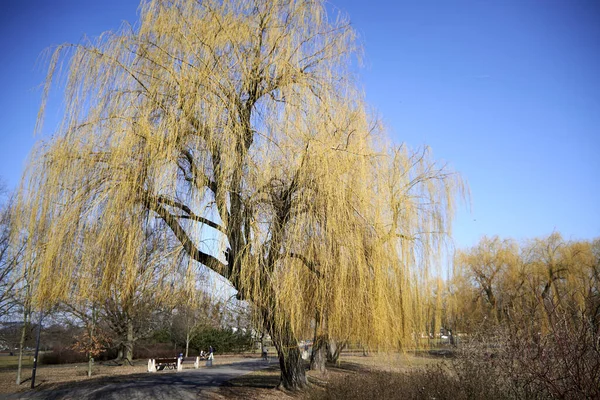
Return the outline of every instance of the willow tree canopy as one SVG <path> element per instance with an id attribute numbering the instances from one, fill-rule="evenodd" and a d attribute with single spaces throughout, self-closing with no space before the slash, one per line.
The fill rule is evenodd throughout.
<path id="1" fill-rule="evenodd" d="M 51 61 L 46 91 L 62 64 L 66 63 L 65 110 L 60 129 L 33 154 L 19 202 L 29 218 L 20 222 L 31 238 L 29 256 L 34 257 L 39 279 L 38 302 L 59 301 L 75 281 L 83 284 L 92 271 L 101 271 L 101 289 L 118 280 L 126 286 L 135 284 L 135 277 L 144 257 L 149 230 L 166 242 L 175 240 L 188 258 L 224 277 L 237 289 L 240 297 L 254 303 L 258 318 L 273 329 L 289 330 L 296 335 L 306 332 L 318 311 L 328 335 L 360 339 L 373 345 L 398 343 L 419 331 L 418 285 L 448 231 L 458 177 L 432 160 L 427 150 L 415 152 L 388 144 L 381 126 L 371 115 L 350 68 L 356 55 L 355 34 L 345 17 L 329 18 L 322 1 L 260 0 L 149 0 L 141 4 L 139 24 L 104 34 L 93 42 L 58 47 Z M 160 259 L 165 271 L 180 265 L 176 248 Z"/>

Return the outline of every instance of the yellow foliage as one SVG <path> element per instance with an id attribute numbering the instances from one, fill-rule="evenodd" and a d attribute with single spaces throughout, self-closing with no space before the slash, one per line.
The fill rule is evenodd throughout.
<path id="1" fill-rule="evenodd" d="M 371 346 L 395 346 L 422 331 L 425 321 L 419 296 L 449 232 L 456 190 L 463 191 L 461 178 L 433 160 L 428 150 L 413 152 L 405 146 L 395 147 L 386 142 L 384 128 L 373 118 L 349 67 L 357 54 L 355 34 L 344 16 L 331 21 L 321 1 L 249 0 L 154 0 L 141 3 L 139 25 L 101 36 L 96 42 L 58 48 L 51 62 L 46 90 L 50 87 L 58 64 L 64 59 L 68 64 L 64 118 L 59 130 L 33 154 L 18 200 L 24 216 L 20 226 L 33 237 L 28 254 L 35 255 L 39 278 L 38 303 L 62 300 L 74 284 L 84 295 L 99 287 L 98 296 L 106 296 L 111 285 L 118 280 L 124 293 L 138 289 L 140 270 L 151 264 L 154 279 L 166 279 L 182 266 L 180 253 L 229 280 L 241 297 L 255 304 L 256 318 L 266 324 L 273 334 L 291 332 L 295 335 L 307 333 L 316 310 L 322 316 L 327 335 L 361 340 Z M 148 233 L 166 249 L 157 260 L 146 259 Z"/>
<path id="2" fill-rule="evenodd" d="M 593 326 L 600 326 L 600 255 L 598 241 L 566 241 L 556 232 L 547 237 L 530 240 L 518 245 L 515 241 L 484 237 L 472 248 L 457 252 L 454 262 L 454 275 L 450 285 L 451 291 L 448 314 L 457 329 L 474 332 L 483 324 L 492 327 L 499 323 L 522 325 L 536 333 L 544 333 L 548 327 L 554 325 L 560 320 L 576 330 L 582 318 Z"/>

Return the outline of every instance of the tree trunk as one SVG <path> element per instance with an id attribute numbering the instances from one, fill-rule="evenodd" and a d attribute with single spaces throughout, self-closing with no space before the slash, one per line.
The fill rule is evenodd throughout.
<path id="1" fill-rule="evenodd" d="M 327 361 L 331 363 L 338 363 L 340 354 L 343 349 L 346 345 L 347 341 L 342 341 L 338 343 L 335 339 L 329 339 L 326 344 L 327 354 Z"/>
<path id="2" fill-rule="evenodd" d="M 310 364 L 310 369 L 318 371 L 322 374 L 326 373 L 326 343 L 327 341 L 325 337 L 321 335 L 315 337 L 312 350 Z"/>
<path id="3" fill-rule="evenodd" d="M 89 378 L 90 377 L 92 376 L 92 371 L 94 360 L 93 355 L 92 357 L 91 353 L 88 353 L 88 370 L 87 374 Z"/>
<path id="4" fill-rule="evenodd" d="M 23 358 L 23 351 L 26 337 L 26 333 L 28 324 L 28 320 L 29 314 L 25 307 L 23 314 L 23 326 L 21 330 L 21 336 L 19 344 L 19 351 L 18 366 L 16 380 L 16 384 L 19 385 L 21 384 L 22 360 Z"/>
<path id="5" fill-rule="evenodd" d="M 313 339 L 313 343 L 310 360 L 310 369 L 313 370 L 318 371 L 322 374 L 325 374 L 326 370 L 325 361 L 326 363 L 326 346 L 327 338 L 322 334 L 322 330 L 324 322 L 322 316 L 321 312 L 317 309 L 315 317 L 315 326 Z"/>
<path id="6" fill-rule="evenodd" d="M 303 389 L 307 386 L 307 382 L 304 365 L 301 356 L 300 352 L 296 344 L 296 348 L 281 349 L 277 346 L 279 362 L 281 371 L 279 387 L 282 387 L 288 390 L 294 391 Z"/>
<path id="7" fill-rule="evenodd" d="M 264 353 L 265 347 L 265 334 L 264 329 L 261 333 L 260 341 L 260 345 L 261 355 Z"/>
<path id="8" fill-rule="evenodd" d="M 95 334 L 96 320 L 96 309 L 94 305 L 92 305 L 92 315 L 91 322 L 89 330 L 90 349 L 93 347 Z M 92 377 L 92 371 L 94 360 L 92 352 L 90 352 L 92 351 L 88 352 L 88 377 Z"/>
<path id="9" fill-rule="evenodd" d="M 268 329 L 274 344 L 277 350 L 281 373 L 278 387 L 293 391 L 304 389 L 307 385 L 305 369 L 298 346 L 298 342 L 287 323 L 284 322 L 284 326 L 279 329 Z M 271 328 L 276 328 L 273 321 L 266 325 Z"/>
<path id="10" fill-rule="evenodd" d="M 189 346 L 190 340 L 190 336 L 189 331 L 186 335 L 186 340 L 185 355 L 186 359 L 188 356 Z"/>
<path id="11" fill-rule="evenodd" d="M 133 322 L 130 318 L 127 323 L 127 339 L 125 343 L 125 351 L 124 358 L 126 362 L 130 365 L 133 365 L 133 358 L 134 336 Z"/>
<path id="12" fill-rule="evenodd" d="M 92 371 L 94 359 L 91 351 L 89 351 L 88 354 L 88 371 L 87 373 L 88 377 L 92 377 Z M 94 326 L 92 323 L 92 327 L 90 329 L 90 348 L 92 347 L 93 341 L 94 330 Z"/>
<path id="13" fill-rule="evenodd" d="M 365 356 L 365 357 L 369 355 L 369 352 L 367 347 L 363 345 L 362 352 L 363 354 L 361 355 Z"/>

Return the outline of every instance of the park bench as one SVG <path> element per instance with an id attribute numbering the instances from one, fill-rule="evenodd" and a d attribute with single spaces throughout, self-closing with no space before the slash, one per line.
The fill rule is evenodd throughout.
<path id="1" fill-rule="evenodd" d="M 148 359 L 148 372 L 155 372 L 160 371 L 166 369 L 174 369 L 180 371 L 183 369 L 182 364 L 185 362 L 194 363 L 194 368 L 199 369 L 200 357 L 194 357 L 183 358 L 174 357 L 170 358 L 164 358 Z"/>
<path id="2" fill-rule="evenodd" d="M 155 359 L 155 366 L 158 371 L 165 369 L 177 369 L 178 359 L 177 357 L 173 357 L 171 358 L 159 358 Z"/>

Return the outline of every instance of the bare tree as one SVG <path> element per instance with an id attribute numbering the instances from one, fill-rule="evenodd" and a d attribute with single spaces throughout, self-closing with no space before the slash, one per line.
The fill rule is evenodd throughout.
<path id="1" fill-rule="evenodd" d="M 31 292 L 30 277 L 27 272 L 27 268 L 22 268 L 23 258 L 26 243 L 27 235 L 15 231 L 13 197 L 8 195 L 6 188 L 0 180 L 0 319 L 14 319 L 15 314 L 22 315 L 22 324 L 13 324 L 8 331 L 4 329 L 0 336 L 0 340 L 10 343 L 11 352 L 18 346 L 19 354 L 16 383 L 21 384 L 21 372 L 24 348 L 30 328 L 30 296 Z M 17 342 L 4 336 L 7 332 L 11 336 L 14 330 L 20 327 Z"/>
<path id="2" fill-rule="evenodd" d="M 25 245 L 25 241 L 22 236 L 16 235 L 11 235 L 11 229 L 13 229 L 13 203 L 6 190 L 0 180 L 0 320 L 11 314 L 19 304 L 18 297 L 15 292 L 19 285 L 21 280 L 18 268 L 20 262 L 21 262 Z"/>

